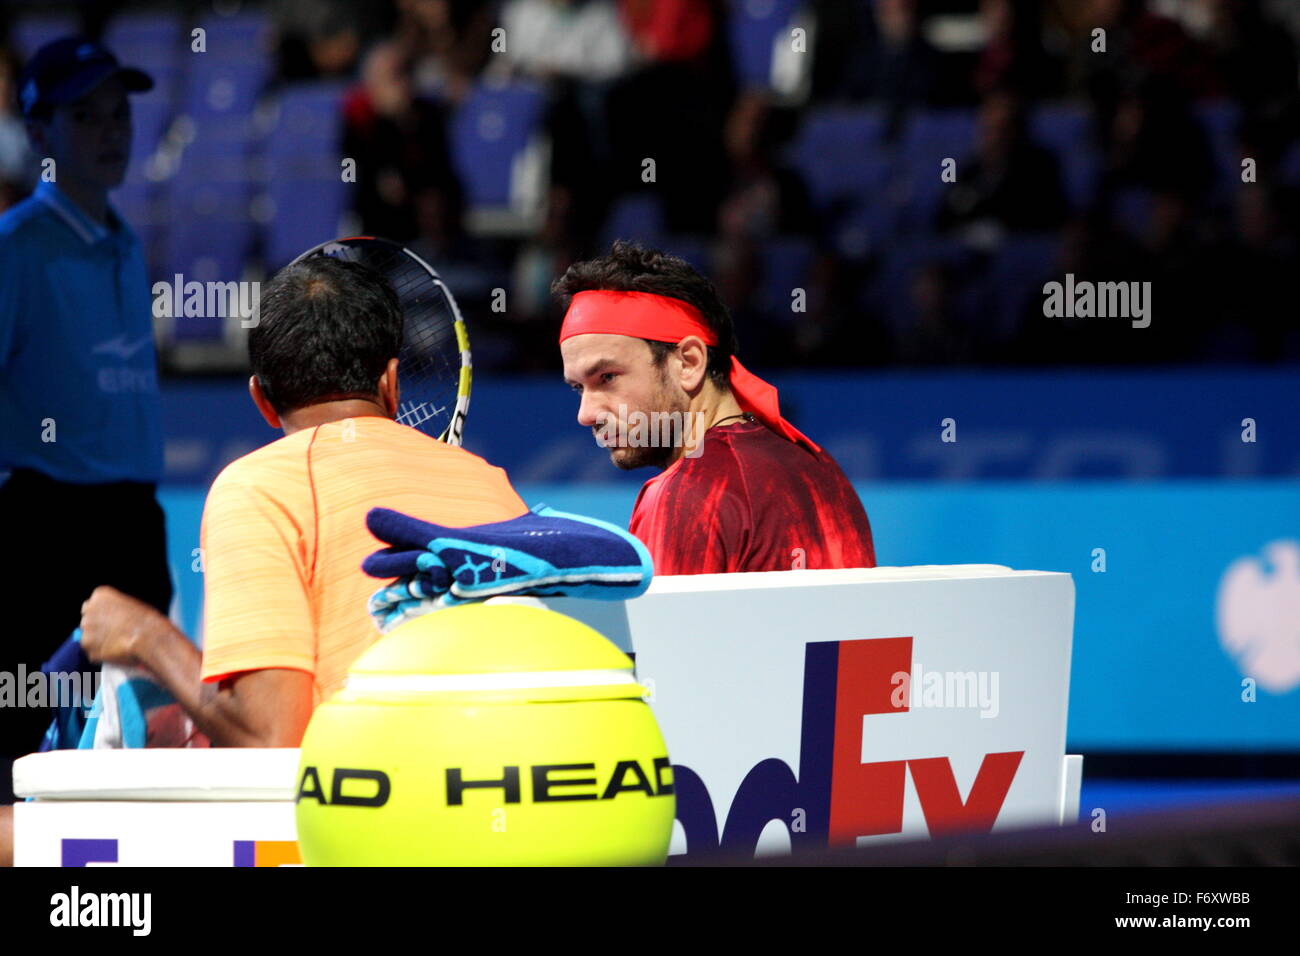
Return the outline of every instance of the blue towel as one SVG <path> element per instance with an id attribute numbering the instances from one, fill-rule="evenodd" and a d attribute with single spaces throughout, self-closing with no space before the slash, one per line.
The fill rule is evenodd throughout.
<path id="1" fill-rule="evenodd" d="M 435 525 L 386 508 L 374 508 L 367 514 L 367 526 L 375 536 L 389 546 L 366 557 L 362 569 L 371 576 L 398 580 L 372 595 L 368 610 L 384 633 L 408 619 L 441 607 L 504 595 L 560 595 L 621 601 L 641 595 L 649 585 L 654 571 L 648 550 L 633 534 L 606 522 L 537 505 L 527 514 L 505 521 L 462 528 Z"/>
<path id="2" fill-rule="evenodd" d="M 61 701 L 39 750 L 163 747 L 207 747 L 208 743 L 173 697 L 140 668 L 104 664 L 93 700 Z M 86 673 L 96 669 L 81 649 L 81 631 L 77 628 L 41 669 L 46 673 Z"/>
<path id="3" fill-rule="evenodd" d="M 83 699 L 61 700 L 54 708 L 54 718 L 39 748 L 39 752 L 61 749 L 77 749 L 92 708 L 94 693 L 85 696 L 87 688 L 82 687 Z M 80 643 L 81 633 L 79 627 L 72 634 L 41 667 L 42 672 L 51 683 L 55 674 L 85 674 L 98 673 L 99 668 L 86 657 Z"/>

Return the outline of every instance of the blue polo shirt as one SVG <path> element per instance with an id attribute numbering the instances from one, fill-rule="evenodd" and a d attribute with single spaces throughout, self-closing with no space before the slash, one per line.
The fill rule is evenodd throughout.
<path id="1" fill-rule="evenodd" d="M 0 469 L 29 468 L 63 481 L 86 484 L 128 480 L 157 483 L 162 473 L 162 428 L 150 289 L 141 247 L 136 235 L 110 206 L 108 228 L 93 221 L 53 184 L 41 182 L 31 196 L 0 215 Z"/>

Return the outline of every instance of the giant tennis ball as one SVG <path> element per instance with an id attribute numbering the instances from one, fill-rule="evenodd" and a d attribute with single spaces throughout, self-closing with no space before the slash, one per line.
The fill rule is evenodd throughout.
<path id="1" fill-rule="evenodd" d="M 303 740 L 296 811 L 299 845 L 307 865 L 578 865 L 657 864 L 665 861 L 675 810 L 670 764 L 664 741 L 627 656 L 593 629 L 567 616 L 537 606 L 472 604 L 437 610 L 402 625 L 365 652 L 351 668 L 346 688 L 316 709 Z"/>

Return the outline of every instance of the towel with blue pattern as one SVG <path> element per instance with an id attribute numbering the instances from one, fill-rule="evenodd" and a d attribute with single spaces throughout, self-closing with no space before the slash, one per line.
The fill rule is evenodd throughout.
<path id="1" fill-rule="evenodd" d="M 39 748 L 41 752 L 63 749 L 110 749 L 156 747 L 208 747 L 209 743 L 175 699 L 143 669 L 105 663 L 98 673 L 95 694 L 60 701 L 54 710 L 54 718 Z M 86 657 L 80 646 L 81 631 L 77 628 L 41 669 L 47 675 L 96 673 L 97 666 Z"/>
<path id="2" fill-rule="evenodd" d="M 639 539 L 617 526 L 590 517 L 561 512 L 540 503 L 525 515 L 504 521 L 460 528 L 429 523 L 389 509 L 375 507 L 367 514 L 367 528 L 389 546 L 366 557 L 362 569 L 372 577 L 397 579 L 393 584 L 374 593 L 368 609 L 380 630 L 386 633 L 402 622 L 435 609 L 497 596 L 518 595 L 568 596 L 623 601 L 643 594 L 654 576 L 649 552 Z"/>

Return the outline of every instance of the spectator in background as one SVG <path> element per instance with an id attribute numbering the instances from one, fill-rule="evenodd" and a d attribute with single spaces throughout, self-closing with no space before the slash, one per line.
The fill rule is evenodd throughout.
<path id="1" fill-rule="evenodd" d="M 1298 90 L 1295 40 L 1282 25 L 1266 18 L 1259 0 L 1202 0 L 1209 13 L 1208 45 L 1225 90 L 1242 108 L 1244 126 L 1249 132 L 1253 155 L 1262 166 L 1271 168 L 1300 132 L 1300 94 Z"/>
<path id="2" fill-rule="evenodd" d="M 542 227 L 525 240 L 515 258 L 512 274 L 512 317 L 522 320 L 540 319 L 551 312 L 550 284 L 556 275 L 560 274 L 580 255 L 574 241 L 575 230 L 571 221 L 575 200 L 568 186 L 554 185 L 549 189 Z"/>
<path id="3" fill-rule="evenodd" d="M 1112 111 L 1106 115 L 1110 124 L 1102 129 L 1102 172 L 1099 201 L 1108 206 L 1126 189 L 1178 193 L 1198 205 L 1205 203 L 1214 180 L 1214 171 L 1210 147 L 1205 131 L 1193 115 L 1186 95 L 1172 77 L 1153 74 L 1123 92 Z"/>
<path id="4" fill-rule="evenodd" d="M 655 181 L 648 185 L 661 199 L 668 232 L 709 236 L 716 227 L 719 206 L 728 188 L 729 165 L 723 141 L 723 130 L 735 96 L 735 84 L 721 26 L 724 17 L 723 0 L 619 0 L 622 19 L 641 65 L 614 85 L 606 102 L 615 192 L 645 189 L 645 159 L 655 161 Z"/>
<path id="5" fill-rule="evenodd" d="M 740 94 L 724 129 L 724 139 L 732 169 L 732 188 L 720 206 L 714 267 L 719 293 L 746 329 L 747 350 L 760 363 L 793 351 L 804 358 L 820 346 L 824 335 L 826 297 L 823 283 L 808 280 L 825 275 L 826 264 L 817 265 L 799 282 L 806 292 L 805 311 L 792 315 L 788 296 L 770 305 L 778 314 L 768 314 L 764 303 L 759 301 L 764 271 L 763 254 L 765 245 L 777 238 L 799 237 L 812 246 L 817 229 L 807 188 L 799 173 L 778 159 L 777 145 L 788 135 L 792 115 L 772 107 L 769 94 L 754 90 Z"/>
<path id="6" fill-rule="evenodd" d="M 921 266 L 913 276 L 909 293 L 911 297 L 910 324 L 899 332 L 894 347 L 894 360 L 901 365 L 953 365 L 970 363 L 976 359 L 976 343 L 972 330 L 955 318 L 954 287 L 955 277 L 951 266 L 938 262 L 931 262 Z"/>
<path id="7" fill-rule="evenodd" d="M 1116 364 L 1139 362 L 1145 359 L 1138 333 L 1122 320 L 1078 317 L 1049 317 L 1044 314 L 1044 298 L 1041 292 L 1030 296 L 1020 317 L 1015 339 L 1003 354 L 1012 363 L 1032 365 Z M 1037 279 L 1038 289 L 1047 281 L 1062 281 L 1065 275 L 1072 274 L 1076 281 L 1128 282 L 1149 279 L 1152 267 L 1149 255 L 1134 239 L 1116 229 L 1107 217 L 1095 210 L 1068 221 L 1064 230 L 1058 261 L 1048 274 Z"/>
<path id="8" fill-rule="evenodd" d="M 1296 308 L 1283 306 L 1293 301 L 1294 278 L 1300 271 L 1300 245 L 1297 241 L 1294 197 L 1289 205 L 1281 191 L 1264 183 L 1242 185 L 1235 191 L 1233 230 L 1213 256 L 1214 268 L 1202 278 L 1215 283 L 1215 327 L 1211 330 L 1207 351 L 1224 359 L 1267 362 L 1300 359 L 1300 322 Z"/>
<path id="9" fill-rule="evenodd" d="M 611 140 L 609 99 L 617 81 L 629 73 L 638 58 L 614 0 L 507 0 L 500 14 L 505 43 L 504 64 L 512 74 L 545 83 L 548 101 L 545 123 L 551 145 L 551 193 L 544 236 L 531 246 L 531 252 L 549 255 L 551 251 L 591 243 L 615 191 L 616 172 Z M 535 283 L 529 301 L 548 311 L 552 308 L 548 293 Z"/>
<path id="10" fill-rule="evenodd" d="M 391 41 L 377 44 L 365 57 L 360 84 L 344 97 L 344 155 L 357 160 L 356 209 L 364 232 L 403 242 L 414 241 L 420 234 L 420 214 L 441 234 L 425 237 L 436 243 L 446 244 L 450 233 L 459 232 L 460 186 L 451 163 L 447 141 L 445 110 L 438 102 L 415 96 L 412 57 L 402 45 Z"/>
<path id="11" fill-rule="evenodd" d="M 1061 90 L 1061 71 L 1059 65 L 1047 53 L 1043 43 L 1043 6 L 1040 0 L 980 0 L 980 14 L 988 39 L 980 55 L 975 72 L 975 87 L 982 96 L 999 89 L 1010 89 L 1029 100 L 1057 95 Z"/>
<path id="12" fill-rule="evenodd" d="M 1153 317 L 1151 326 L 1143 330 L 1142 338 L 1134 344 L 1147 362 L 1174 362 L 1217 358 L 1209 347 L 1208 332 L 1214 322 L 1213 283 L 1205 280 L 1220 268 L 1214 259 L 1197 200 L 1175 184 L 1153 191 L 1147 227 L 1140 239 L 1151 266 L 1141 278 L 1151 282 Z"/>
<path id="13" fill-rule="evenodd" d="M 497 3 L 492 0 L 397 0 L 398 17 L 394 38 L 411 53 L 415 64 L 415 83 L 419 93 L 438 97 L 450 103 L 462 101 L 492 56 L 492 30 L 496 24 Z"/>
<path id="14" fill-rule="evenodd" d="M 623 75 L 631 64 L 633 53 L 630 39 L 623 27 L 616 4 L 610 0 L 507 0 L 501 12 L 500 21 L 505 31 L 505 58 L 515 72 L 543 80 L 558 78 L 591 82 L 609 81 Z"/>
<path id="15" fill-rule="evenodd" d="M 836 0 L 828 0 L 813 8 L 835 26 L 829 31 L 818 29 L 818 56 L 825 55 L 831 62 L 814 76 L 814 95 L 832 100 L 879 103 L 886 109 L 888 137 L 893 139 L 900 131 L 911 108 L 950 103 L 957 97 L 946 81 L 941 55 L 922 35 L 918 0 L 879 0 L 841 4 Z"/>
<path id="16" fill-rule="evenodd" d="M 995 245 L 1005 231 L 1041 231 L 1059 228 L 1066 218 L 1067 206 L 1061 182 L 1058 163 L 1051 152 L 1031 141 L 1021 98 L 1013 92 L 1002 90 L 987 95 L 982 106 L 976 152 L 956 165 L 956 181 L 946 190 L 936 224 L 944 230 L 961 230 L 972 243 L 984 247 Z"/>
<path id="17" fill-rule="evenodd" d="M 0 47 L 0 212 L 8 208 L 29 194 L 37 177 L 38 168 L 37 159 L 29 147 L 27 134 L 23 121 L 13 108 L 16 101 L 16 80 L 18 73 L 18 59 L 6 48 Z"/>
<path id="18" fill-rule="evenodd" d="M 385 3 L 355 3 L 348 0 L 281 0 L 272 6 L 276 16 L 278 43 L 278 73 L 281 81 L 294 81 L 344 77 L 350 75 L 356 65 L 360 52 L 371 37 L 388 28 Z"/>
<path id="19" fill-rule="evenodd" d="M 1150 11 L 1146 0 L 1092 0 L 1079 8 L 1087 11 L 1075 21 L 1079 34 L 1075 47 L 1074 75 L 1076 89 L 1090 100 L 1102 126 L 1108 125 L 1122 95 L 1153 76 L 1161 76 L 1185 97 L 1213 95 L 1220 89 L 1212 62 L 1206 50 L 1190 36 L 1178 22 Z M 1091 31 L 1099 28 L 1105 31 L 1105 55 L 1093 52 Z"/>

